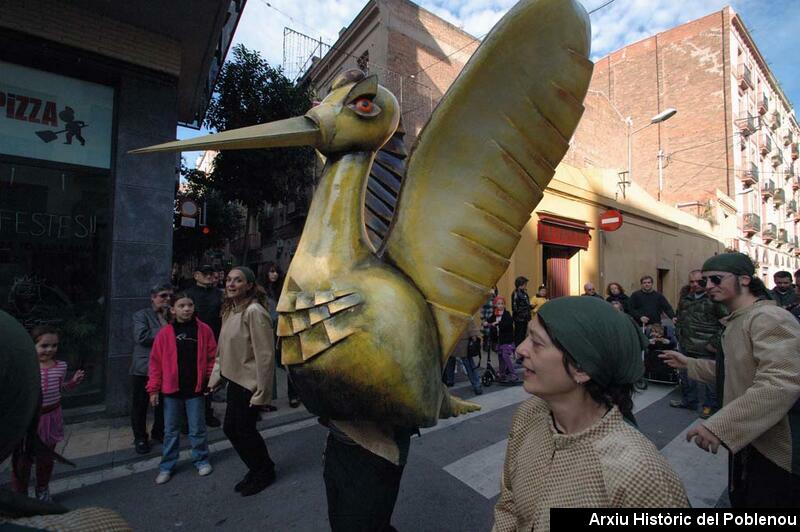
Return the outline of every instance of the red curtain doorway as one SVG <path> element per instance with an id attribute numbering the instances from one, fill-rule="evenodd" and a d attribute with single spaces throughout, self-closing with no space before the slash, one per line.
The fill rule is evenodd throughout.
<path id="1" fill-rule="evenodd" d="M 569 268 L 569 260 L 580 248 L 543 245 L 543 264 L 544 282 L 547 288 L 548 294 L 551 299 L 558 297 L 570 295 Z"/>

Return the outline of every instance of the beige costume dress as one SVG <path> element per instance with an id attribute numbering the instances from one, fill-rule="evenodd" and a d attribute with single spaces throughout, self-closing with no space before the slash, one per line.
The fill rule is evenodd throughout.
<path id="1" fill-rule="evenodd" d="M 619 410 L 615 406 L 600 420 L 591 427 L 577 434 L 560 434 L 555 427 L 549 406 L 541 398 L 533 397 L 521 405 L 513 418 L 502 477 L 501 494 L 495 509 L 495 531 L 546 531 L 550 529 L 550 507 L 688 507 L 688 502 L 682 483 L 652 442 L 624 420 Z"/>

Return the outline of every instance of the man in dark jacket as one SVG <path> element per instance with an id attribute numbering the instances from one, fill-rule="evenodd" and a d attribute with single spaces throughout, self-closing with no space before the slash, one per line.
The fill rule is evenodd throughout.
<path id="1" fill-rule="evenodd" d="M 174 293 L 172 285 L 167 283 L 154 286 L 151 290 L 151 305 L 134 313 L 133 318 L 133 333 L 134 345 L 130 370 L 132 395 L 131 402 L 131 424 L 134 436 L 134 443 L 137 454 L 146 454 L 151 450 L 146 429 L 146 421 L 149 402 L 149 396 L 146 390 L 148 375 L 150 353 L 154 339 L 162 327 L 167 324 L 168 313 Z M 162 401 L 154 409 L 154 420 L 150 436 L 157 440 L 163 440 L 164 429 Z"/>
<path id="2" fill-rule="evenodd" d="M 653 285 L 653 277 L 646 275 L 640 278 L 641 290 L 635 291 L 631 296 L 629 300 L 629 307 L 631 315 L 635 318 L 637 322 L 643 325 L 654 324 L 660 323 L 662 312 L 671 319 L 675 317 L 674 311 L 667 299 L 660 293 L 654 290 Z"/>
<path id="3" fill-rule="evenodd" d="M 221 312 L 223 300 L 222 291 L 216 287 L 216 272 L 211 265 L 205 264 L 197 268 L 193 274 L 195 285 L 186 290 L 187 295 L 193 300 L 197 317 L 212 329 L 215 341 L 219 339 L 219 334 L 221 327 Z M 207 395 L 205 407 L 206 426 L 211 427 L 221 427 L 221 422 L 214 414 L 211 395 Z"/>
<path id="4" fill-rule="evenodd" d="M 682 353 L 690 357 L 714 360 L 723 328 L 720 320 L 728 315 L 727 309 L 720 303 L 716 303 L 709 298 L 702 283 L 702 272 L 698 270 L 690 271 L 688 289 L 684 291 L 678 306 L 676 330 Z M 669 401 L 672 407 L 696 410 L 699 401 L 698 394 L 698 383 L 688 378 L 687 370 L 679 370 L 681 382 L 682 399 Z M 700 418 L 707 419 L 718 409 L 718 396 L 713 384 L 701 384 L 704 389 L 704 400 Z"/>
<path id="5" fill-rule="evenodd" d="M 788 310 L 798 303 L 795 290 L 792 281 L 792 274 L 787 271 L 779 271 L 774 274 L 773 278 L 775 283 L 775 288 L 769 293 L 775 301 L 777 305 Z"/>
<path id="6" fill-rule="evenodd" d="M 517 346 L 526 338 L 528 324 L 532 316 L 532 308 L 527 290 L 527 284 L 529 280 L 523 276 L 520 276 L 515 279 L 515 289 L 512 295 L 512 313 L 514 328 L 514 345 Z"/>

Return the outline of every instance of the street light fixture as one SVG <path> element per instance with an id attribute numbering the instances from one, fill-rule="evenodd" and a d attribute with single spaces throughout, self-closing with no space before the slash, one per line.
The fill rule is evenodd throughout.
<path id="1" fill-rule="evenodd" d="M 632 182 L 632 136 L 636 133 L 654 124 L 660 123 L 669 119 L 677 113 L 677 109 L 673 108 L 668 108 L 651 118 L 649 123 L 637 129 L 632 131 L 633 122 L 631 117 L 626 118 L 626 122 L 628 126 L 628 177 Z M 659 187 L 658 198 L 660 202 L 663 187 L 663 150 L 659 149 L 658 155 L 659 167 Z"/>

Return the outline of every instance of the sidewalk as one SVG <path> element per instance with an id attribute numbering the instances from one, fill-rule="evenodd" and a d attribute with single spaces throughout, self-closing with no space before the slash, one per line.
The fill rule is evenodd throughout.
<path id="1" fill-rule="evenodd" d="M 56 451 L 76 464 L 76 468 L 57 463 L 52 479 L 63 478 L 159 457 L 161 453 L 161 445 L 157 442 L 153 442 L 151 452 L 145 455 L 137 454 L 133 447 L 133 437 L 129 417 L 103 418 L 65 425 L 65 439 L 56 446 Z M 288 401 L 286 386 L 286 373 L 282 370 L 278 370 L 277 379 L 277 391 L 278 399 L 272 401 L 272 405 L 277 406 L 278 411 L 261 414 L 261 420 L 257 426 L 259 431 L 292 423 L 313 417 L 302 405 L 297 408 L 291 408 Z M 10 480 L 10 458 L 0 465 L 0 485 L 6 485 Z M 208 440 L 210 444 L 226 439 L 221 427 L 208 429 Z M 217 418 L 223 420 L 226 404 L 214 402 L 213 407 Z M 189 448 L 188 437 L 181 435 L 181 449 Z M 148 430 L 153 421 L 148 418 Z"/>
<path id="2" fill-rule="evenodd" d="M 145 455 L 137 454 L 134 449 L 129 417 L 102 418 L 89 421 L 66 424 L 65 429 L 65 439 L 55 448 L 61 455 L 75 463 L 76 467 L 56 463 L 51 483 L 51 493 L 58 493 L 80 487 L 86 483 L 94 483 L 97 477 L 113 478 L 127 471 L 138 472 L 156 467 L 161 455 L 161 444 L 153 441 L 151 452 Z M 257 428 L 263 435 L 268 430 L 279 433 L 293 428 L 299 422 L 315 423 L 316 416 L 308 412 L 302 404 L 296 408 L 291 408 L 288 402 L 285 371 L 279 368 L 277 376 L 277 399 L 270 403 L 278 408 L 276 412 L 262 413 Z M 228 449 L 229 445 L 221 427 L 208 429 L 208 442 L 212 451 Z M 456 385 L 449 391 L 468 399 L 472 397 L 468 381 L 461 368 L 457 364 Z M 10 481 L 10 458 L 0 465 L 0 486 L 6 486 Z M 213 405 L 217 419 L 223 420 L 226 404 L 214 402 Z M 182 459 L 190 447 L 188 437 L 181 435 Z M 150 415 L 147 426 L 151 427 L 152 420 Z"/>

